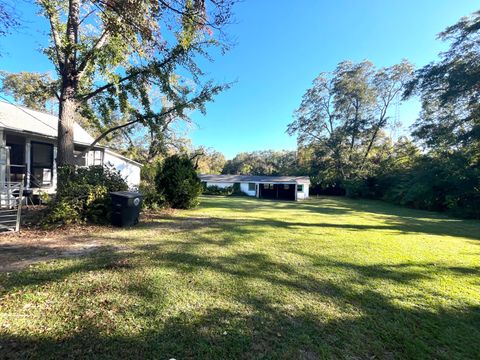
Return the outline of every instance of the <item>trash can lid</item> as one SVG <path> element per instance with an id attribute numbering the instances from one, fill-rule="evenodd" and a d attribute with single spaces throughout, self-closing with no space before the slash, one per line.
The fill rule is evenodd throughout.
<path id="1" fill-rule="evenodd" d="M 132 191 L 119 191 L 117 192 L 110 192 L 110 194 L 127 198 L 132 198 L 143 197 L 143 195 L 141 193 Z"/>

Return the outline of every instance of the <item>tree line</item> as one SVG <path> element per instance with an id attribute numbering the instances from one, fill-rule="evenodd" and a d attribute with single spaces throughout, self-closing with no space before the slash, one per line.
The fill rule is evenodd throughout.
<path id="1" fill-rule="evenodd" d="M 354 197 L 379 198 L 417 208 L 452 212 L 462 216 L 480 218 L 480 53 L 480 11 L 462 19 L 439 34 L 439 39 L 449 43 L 449 49 L 439 55 L 439 60 L 417 70 L 406 60 L 392 66 L 379 68 L 369 61 L 358 62 L 341 61 L 333 72 L 321 72 L 305 93 L 286 132 L 297 139 L 297 151 L 264 151 L 241 153 L 228 162 L 222 154 L 212 149 L 194 148 L 187 139 L 178 136 L 177 127 L 190 123 L 189 114 L 195 109 L 204 110 L 205 103 L 212 100 L 217 93 L 227 88 L 229 84 L 216 84 L 206 78 L 197 64 L 199 55 L 208 57 L 211 48 L 228 49 L 223 28 L 231 21 L 233 1 L 204 1 L 190 0 L 149 2 L 36 0 L 37 8 L 50 26 L 49 45 L 42 50 L 57 70 L 54 74 L 1 72 L 1 91 L 19 102 L 40 110 L 47 110 L 52 101 L 59 116 L 59 165 L 73 164 L 73 121 L 77 121 L 96 136 L 95 143 L 110 144 L 123 153 L 151 166 L 144 167 L 145 178 L 153 180 L 152 171 L 162 159 L 172 154 L 181 154 L 189 159 L 199 173 L 270 175 L 310 175 L 314 193 L 344 194 Z M 400 103 L 416 96 L 421 100 L 421 112 L 407 134 L 393 136 L 400 125 L 396 110 Z M 0 35 L 14 27 L 17 21 L 0 2 L 0 11 L 7 14 Z"/>
<path id="2" fill-rule="evenodd" d="M 415 208 L 449 212 L 459 216 L 480 218 L 480 12 L 476 12 L 439 33 L 439 39 L 450 43 L 448 50 L 439 54 L 439 60 L 416 70 L 407 60 L 389 67 L 378 68 L 368 60 L 357 63 L 342 61 L 332 73 L 322 72 L 305 93 L 298 108 L 294 113 L 294 120 L 288 125 L 287 133 L 297 137 L 298 151 L 264 151 L 238 154 L 235 158 L 226 162 L 222 172 L 229 174 L 276 175 L 310 175 L 313 183 L 313 193 L 345 194 L 354 197 L 382 199 Z M 396 110 L 400 103 L 415 96 L 421 100 L 421 111 L 409 132 L 400 136 L 393 136 L 400 125 Z"/>

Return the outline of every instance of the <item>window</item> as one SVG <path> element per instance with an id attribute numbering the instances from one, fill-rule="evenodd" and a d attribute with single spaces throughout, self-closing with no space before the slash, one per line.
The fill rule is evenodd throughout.
<path id="1" fill-rule="evenodd" d="M 272 190 L 274 189 L 274 185 L 272 184 L 265 184 L 263 185 L 264 189 L 268 189 Z"/>
<path id="2" fill-rule="evenodd" d="M 83 151 L 77 150 L 75 150 L 74 152 L 74 156 L 76 160 L 76 164 L 79 166 L 86 166 L 87 164 L 87 157 L 85 153 L 83 156 L 81 156 L 82 152 Z"/>
<path id="3" fill-rule="evenodd" d="M 36 188 L 44 186 L 49 186 L 52 184 L 53 164 L 53 145 L 51 144 L 36 142 L 31 142 L 31 167 L 30 186 Z"/>
<path id="4" fill-rule="evenodd" d="M 297 185 L 297 192 L 303 192 L 303 186 L 305 185 Z"/>
<path id="5" fill-rule="evenodd" d="M 94 153 L 94 164 L 92 165 L 103 165 L 103 152 L 100 150 L 95 150 Z"/>
<path id="6" fill-rule="evenodd" d="M 248 183 L 248 191 L 256 191 L 256 188 L 255 183 Z"/>
<path id="7" fill-rule="evenodd" d="M 290 185 L 288 184 L 284 184 L 284 190 L 289 190 L 290 189 Z"/>

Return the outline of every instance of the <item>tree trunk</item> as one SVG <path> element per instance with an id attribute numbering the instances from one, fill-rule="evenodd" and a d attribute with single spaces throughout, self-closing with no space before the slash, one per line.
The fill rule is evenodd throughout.
<path id="1" fill-rule="evenodd" d="M 72 87 L 67 87 L 62 91 L 62 95 L 59 104 L 58 138 L 57 161 L 57 166 L 70 165 L 75 165 L 74 150 L 74 116 L 77 109 L 77 105 L 74 97 L 73 96 L 75 92 Z"/>
<path id="2" fill-rule="evenodd" d="M 78 104 L 76 98 L 78 85 L 77 58 L 78 31 L 80 12 L 80 0 L 69 0 L 69 8 L 66 31 L 66 35 L 68 42 L 64 49 L 64 56 L 65 62 L 61 69 L 62 84 L 59 105 L 58 138 L 57 161 L 57 166 L 70 165 L 75 165 L 74 148 L 74 119 Z"/>

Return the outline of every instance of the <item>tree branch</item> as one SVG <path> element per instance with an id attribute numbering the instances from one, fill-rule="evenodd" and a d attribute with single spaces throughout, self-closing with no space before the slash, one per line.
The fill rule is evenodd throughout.
<path id="1" fill-rule="evenodd" d="M 140 121 L 140 119 L 136 119 L 126 123 L 115 126 L 109 129 L 104 132 L 99 136 L 81 153 L 80 157 L 82 157 L 86 154 L 91 150 L 92 150 L 95 145 L 102 140 L 108 135 L 113 132 L 118 130 L 132 125 Z"/>
<path id="2" fill-rule="evenodd" d="M 81 156 L 83 156 L 89 152 L 94 146 L 102 140 L 108 135 L 113 132 L 140 122 L 142 119 L 140 116 L 133 120 L 126 123 L 115 126 L 107 130 L 100 135 L 83 151 L 82 150 Z M 157 115 L 157 117 L 161 117 L 166 116 L 173 113 L 179 109 L 188 105 L 188 103 L 192 103 L 195 99 L 191 100 L 173 107 Z M 174 120 L 174 117 L 162 127 L 162 131 L 165 131 L 167 126 Z"/>
<path id="3" fill-rule="evenodd" d="M 77 74 L 78 78 L 81 78 L 89 62 L 94 56 L 97 51 L 105 44 L 109 36 L 109 32 L 106 28 L 104 31 L 93 46 L 92 47 L 84 56 L 79 66 L 78 67 Z"/>
<path id="4" fill-rule="evenodd" d="M 47 15 L 48 20 L 50 25 L 52 38 L 54 45 L 56 55 L 58 64 L 59 70 L 62 71 L 64 64 L 64 62 L 60 54 L 61 42 L 60 38 L 59 33 L 55 25 L 54 20 L 55 15 L 52 11 L 51 6 L 47 4 L 42 0 L 41 3 L 43 6 Z"/>
<path id="5" fill-rule="evenodd" d="M 137 69 L 131 73 L 119 79 L 118 81 L 109 83 L 102 86 L 87 94 L 80 96 L 80 101 L 87 101 L 106 90 L 112 88 L 112 87 L 125 82 L 134 78 L 142 74 L 145 74 L 151 71 L 151 67 L 145 67 L 147 68 Z M 176 46 L 172 51 L 170 55 L 156 66 L 160 68 L 163 67 L 176 58 L 180 54 L 179 49 L 182 47 Z"/>

